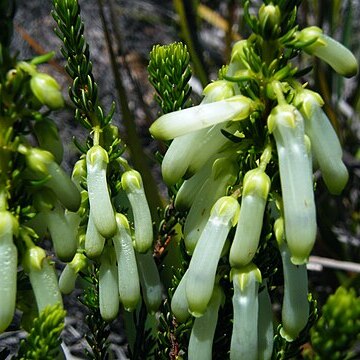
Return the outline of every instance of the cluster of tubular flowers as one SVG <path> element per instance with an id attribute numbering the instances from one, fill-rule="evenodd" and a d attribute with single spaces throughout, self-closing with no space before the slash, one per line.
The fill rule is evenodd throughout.
<path id="1" fill-rule="evenodd" d="M 347 183 L 348 174 L 342 159 L 342 150 L 336 134 L 322 107 L 323 101 L 318 94 L 309 90 L 291 78 L 283 80 L 285 74 L 291 66 L 280 69 L 273 77 L 262 79 L 267 85 L 259 97 L 248 97 L 242 94 L 235 79 L 247 77 L 257 79 L 247 61 L 251 42 L 243 40 L 235 44 L 226 78 L 215 81 L 205 88 L 203 101 L 199 105 L 163 115 L 150 126 L 151 135 L 159 139 L 172 141 L 162 161 L 162 171 L 165 182 L 169 185 L 180 184 L 175 200 L 175 208 L 188 211 L 183 228 L 183 237 L 186 249 L 191 256 L 190 264 L 172 297 L 171 309 L 178 322 L 185 322 L 191 314 L 194 318 L 188 351 L 189 359 L 211 359 L 213 339 L 219 310 L 225 296 L 219 281 L 225 275 L 218 268 L 220 258 L 227 256 L 233 291 L 233 327 L 229 359 L 270 359 L 273 345 L 273 331 L 271 304 L 266 281 L 253 261 L 258 250 L 263 228 L 264 215 L 270 200 L 276 199 L 277 208 L 269 212 L 283 265 L 284 281 L 281 335 L 288 341 L 294 341 L 306 324 L 309 313 L 306 264 L 314 244 L 317 230 L 313 185 L 313 167 L 320 169 L 325 183 L 331 193 L 339 194 Z M 308 28 L 294 34 L 291 45 L 323 59 L 344 76 L 353 76 L 357 70 L 357 64 L 352 54 L 340 44 L 326 36 L 317 28 Z M 242 133 L 242 120 L 263 121 L 266 135 L 262 150 L 251 167 L 245 169 L 240 165 L 248 154 L 241 142 L 252 141 Z M 278 172 L 280 176 L 280 187 L 274 187 L 271 180 Z M 264 106 L 265 102 L 272 105 L 270 111 Z"/>
<path id="2" fill-rule="evenodd" d="M 114 197 L 111 193 L 108 180 L 108 171 L 109 157 L 107 152 L 101 145 L 94 145 L 87 152 L 74 166 L 72 178 L 82 195 L 82 205 L 77 212 L 68 211 L 65 215 L 77 235 L 78 243 L 76 254 L 66 265 L 59 279 L 60 290 L 67 295 L 74 289 L 78 273 L 88 265 L 91 260 L 99 265 L 99 305 L 101 316 L 108 321 L 112 320 L 118 315 L 120 302 L 125 310 L 130 311 L 135 310 L 142 295 L 149 312 L 154 313 L 160 305 L 162 298 L 162 288 L 156 265 L 152 255 L 153 235 L 152 221 L 148 204 L 145 195 L 141 175 L 135 170 L 131 169 L 125 160 L 121 158 L 116 159 L 121 178 L 116 187 L 121 190 Z M 128 209 L 123 213 L 119 212 L 116 208 Z"/>

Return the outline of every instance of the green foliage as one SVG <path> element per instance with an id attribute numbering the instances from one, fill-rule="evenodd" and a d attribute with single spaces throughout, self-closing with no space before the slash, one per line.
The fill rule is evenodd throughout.
<path id="1" fill-rule="evenodd" d="M 48 306 L 42 311 L 38 317 L 34 319 L 33 326 L 28 335 L 27 338 L 21 341 L 19 351 L 16 359 L 21 360 L 52 360 L 58 356 L 60 348 L 59 348 L 61 341 L 60 336 L 63 329 L 66 312 L 60 305 L 54 305 L 52 306 Z"/>
<path id="2" fill-rule="evenodd" d="M 322 308 L 322 315 L 311 330 L 311 342 L 312 348 L 315 354 L 309 358 L 320 360 L 321 359 L 331 359 L 336 360 L 353 358 L 352 349 L 355 342 L 360 339 L 360 298 L 356 293 L 354 289 L 347 289 L 340 286 L 334 294 L 330 295 L 327 301 Z"/>
<path id="3" fill-rule="evenodd" d="M 150 58 L 148 68 L 149 76 L 149 80 L 157 92 L 155 98 L 161 107 L 163 113 L 166 113 L 184 108 L 189 106 L 188 100 L 192 89 L 188 83 L 192 74 L 190 66 L 189 67 L 190 56 L 185 45 L 181 43 L 175 43 L 163 46 L 155 45 L 150 53 Z"/>

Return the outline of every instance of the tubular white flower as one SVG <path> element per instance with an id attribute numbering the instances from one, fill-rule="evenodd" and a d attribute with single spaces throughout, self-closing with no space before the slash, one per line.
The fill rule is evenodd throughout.
<path id="1" fill-rule="evenodd" d="M 269 177 L 261 169 L 257 168 L 249 171 L 245 174 L 243 184 L 243 190 L 241 204 L 240 213 L 233 242 L 230 251 L 229 260 L 232 267 L 238 267 L 247 265 L 251 262 L 257 250 L 260 238 L 262 227 L 265 208 L 268 194 L 271 182 Z"/>
<path id="2" fill-rule="evenodd" d="M 230 120 L 235 121 L 246 119 L 254 109 L 254 102 L 250 99 L 242 95 L 238 95 L 233 97 L 212 103 L 204 104 L 166 114 L 162 116 L 153 123 L 150 128 L 150 132 L 155 137 L 164 140 L 169 140 L 188 133 L 194 131 L 209 127 L 216 124 L 225 122 Z"/>
<path id="3" fill-rule="evenodd" d="M 101 256 L 100 262 L 99 275 L 99 305 L 100 313 L 103 319 L 107 321 L 111 321 L 118 315 L 119 307 L 119 300 L 118 277 L 118 270 L 116 264 L 116 260 L 114 252 L 112 246 L 106 246 Z"/>
<path id="4" fill-rule="evenodd" d="M 284 278 L 284 294 L 282 306 L 282 327 L 280 334 L 288 341 L 292 341 L 296 339 L 302 329 L 306 326 L 309 314 L 308 291 L 308 281 L 306 265 L 294 265 L 291 261 L 291 255 L 284 237 L 284 220 L 280 217 L 275 221 L 274 228 L 275 235 L 281 254 Z"/>
<path id="5" fill-rule="evenodd" d="M 186 294 L 189 306 L 189 310 L 193 316 L 198 317 L 204 314 L 212 295 L 217 267 L 226 239 L 231 228 L 236 223 L 238 216 L 240 206 L 235 198 L 228 196 L 224 196 L 217 201 L 212 208 L 210 218 L 209 218 L 197 244 L 189 265 L 186 283 Z"/>
<path id="6" fill-rule="evenodd" d="M 105 242 L 105 238 L 100 234 L 96 226 L 95 226 L 93 218 L 91 208 L 89 214 L 85 237 L 85 243 L 84 245 L 86 254 L 90 259 L 94 259 L 101 255 L 102 252 L 104 247 Z"/>
<path id="7" fill-rule="evenodd" d="M 224 298 L 224 293 L 219 285 L 215 285 L 208 307 L 202 317 L 195 319 L 192 329 L 189 342 L 188 351 L 188 360 L 209 360 L 213 359 L 212 352 L 213 340 L 217 323 L 219 307 Z"/>
<path id="8" fill-rule="evenodd" d="M 270 299 L 267 284 L 265 284 L 265 288 L 259 293 L 258 332 L 258 360 L 270 360 L 272 355 L 274 338 L 273 319 L 272 305 Z"/>
<path id="9" fill-rule="evenodd" d="M 117 213 L 116 216 L 117 228 L 118 230 L 112 240 L 114 245 L 118 266 L 118 289 L 121 301 L 126 311 L 132 311 L 135 309 L 137 304 L 140 299 L 140 282 L 133 244 L 130 231 L 130 227 L 127 219 L 123 214 Z"/>
<path id="10" fill-rule="evenodd" d="M 1 211 L 0 214 L 0 297 L 1 301 L 0 312 L 0 333 L 2 333 L 10 324 L 13 318 L 15 311 L 17 283 L 17 264 L 18 260 L 17 253 L 17 248 L 13 241 L 15 219 L 11 213 L 7 211 Z"/>
<path id="11" fill-rule="evenodd" d="M 309 136 L 311 143 L 311 147 L 321 171 L 325 183 L 330 192 L 334 194 L 340 194 L 347 182 L 349 176 L 345 165 L 342 160 L 342 150 L 340 142 L 335 131 L 325 113 L 321 108 L 323 101 L 318 94 L 309 90 L 303 90 L 294 101 L 300 106 L 300 111 L 304 117 L 305 121 L 305 133 Z"/>
<path id="12" fill-rule="evenodd" d="M 199 192 L 196 196 L 187 216 L 184 226 L 184 238 L 186 249 L 190 253 L 192 253 L 209 217 L 210 213 L 212 207 L 218 199 L 226 194 L 227 187 L 233 185 L 236 179 L 238 171 L 237 165 L 232 160 L 225 158 L 220 158 L 215 161 L 212 168 L 212 176 L 206 180 Z"/>
<path id="13" fill-rule="evenodd" d="M 258 301 L 258 291 L 259 283 L 261 283 L 261 274 L 258 268 L 254 264 L 250 264 L 243 269 L 232 269 L 232 275 L 234 291 L 233 300 L 233 308 L 234 312 L 233 319 L 233 328 L 231 340 L 230 355 L 230 360 L 258 360 L 258 310 L 259 306 Z"/>
<path id="14" fill-rule="evenodd" d="M 59 280 L 59 285 L 60 291 L 64 294 L 70 294 L 74 290 L 77 277 L 79 272 L 87 266 L 87 260 L 86 256 L 82 253 L 76 253 L 72 261 L 66 265 L 61 274 Z"/>
<path id="15" fill-rule="evenodd" d="M 116 225 L 114 210 L 112 205 L 108 188 L 106 174 L 108 161 L 109 161 L 107 153 L 101 146 L 97 145 L 89 149 L 86 156 L 87 176 L 87 183 L 88 193 L 92 218 L 96 227 L 101 235 L 106 238 L 111 238 L 115 233 L 117 228 Z"/>
<path id="16" fill-rule="evenodd" d="M 142 293 L 148 312 L 152 314 L 156 312 L 159 308 L 162 300 L 163 290 L 158 270 L 153 256 L 151 251 L 144 254 L 136 253 L 136 257 Z"/>
<path id="17" fill-rule="evenodd" d="M 121 182 L 122 186 L 125 191 L 130 202 L 134 220 L 135 236 L 135 247 L 138 252 L 144 253 L 149 250 L 153 242 L 153 230 L 151 216 L 149 207 L 144 190 L 142 179 L 140 173 L 134 170 L 130 170 L 125 172 L 124 172 L 121 178 Z"/>
<path id="18" fill-rule="evenodd" d="M 179 283 L 175 291 L 171 300 L 171 310 L 178 322 L 182 323 L 186 321 L 189 317 L 190 316 L 189 307 L 186 294 L 186 285 L 188 270 L 186 270 L 186 271 Z"/>
<path id="19" fill-rule="evenodd" d="M 309 155 L 306 148 L 304 137 L 304 124 L 302 116 L 296 108 L 290 105 L 278 105 L 272 111 L 268 119 L 268 123 L 269 131 L 274 134 L 278 155 L 284 211 L 286 239 L 292 255 L 291 261 L 297 265 L 304 264 L 307 260 L 315 241 L 317 227 L 316 222 L 316 216 L 312 178 L 309 162 Z"/>
<path id="20" fill-rule="evenodd" d="M 351 77 L 357 74 L 358 70 L 358 62 L 352 52 L 343 45 L 332 38 L 322 33 L 322 30 L 317 27 L 314 26 L 303 29 L 298 35 L 299 41 L 305 41 L 311 38 L 317 38 L 314 42 L 309 45 L 304 47 L 304 51 L 319 58 L 327 63 L 339 74 L 346 77 Z"/>

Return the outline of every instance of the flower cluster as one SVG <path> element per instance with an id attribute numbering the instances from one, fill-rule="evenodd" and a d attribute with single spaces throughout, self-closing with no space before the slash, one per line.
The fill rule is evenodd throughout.
<path id="1" fill-rule="evenodd" d="M 175 208 L 188 211 L 182 234 L 187 252 L 192 255 L 189 266 L 173 295 L 171 306 L 173 314 L 179 322 L 186 321 L 191 313 L 195 318 L 189 344 L 189 359 L 194 359 L 200 352 L 208 354 L 204 359 L 210 359 L 217 314 L 223 294 L 219 279 L 231 279 L 233 292 L 233 328 L 230 352 L 230 359 L 270 359 L 272 351 L 273 327 L 269 312 L 271 307 L 267 289 L 268 279 L 262 278 L 261 265 L 256 260 L 260 246 L 271 238 L 277 241 L 283 265 L 284 289 L 281 335 L 288 341 L 294 341 L 307 323 L 309 312 L 306 264 L 314 244 L 317 230 L 313 185 L 313 170 L 319 168 L 325 183 L 331 193 L 339 194 L 347 183 L 348 174 L 342 159 L 342 149 L 336 133 L 322 108 L 323 102 L 320 95 L 308 89 L 296 79 L 298 71 L 293 62 L 294 56 L 300 51 L 319 57 L 340 74 L 349 77 L 356 74 L 358 67 L 356 60 L 350 51 L 315 27 L 300 30 L 290 20 L 286 24 L 285 17 L 291 17 L 281 5 L 261 5 L 257 17 L 249 17 L 255 34 L 234 44 L 230 64 L 221 70 L 219 78 L 204 89 L 204 98 L 199 105 L 163 115 L 150 126 L 151 135 L 159 139 L 172 141 L 162 161 L 163 178 L 168 185 L 177 184 L 179 189 L 175 197 Z M 228 259 L 228 273 L 218 268 L 220 258 Z M 266 233 L 264 215 L 273 227 L 272 234 Z"/>

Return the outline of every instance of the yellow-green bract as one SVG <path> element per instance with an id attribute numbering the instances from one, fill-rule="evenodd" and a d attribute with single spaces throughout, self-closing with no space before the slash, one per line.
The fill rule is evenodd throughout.
<path id="1" fill-rule="evenodd" d="M 89 149 L 86 156 L 87 176 L 87 186 L 90 205 L 90 210 L 95 226 L 101 235 L 106 238 L 111 238 L 115 233 L 117 228 L 115 218 L 114 210 L 111 202 L 106 175 L 108 161 L 109 161 L 107 152 L 100 146 L 96 145 Z"/>
<path id="2" fill-rule="evenodd" d="M 233 327 L 231 340 L 230 355 L 230 360 L 258 360 L 258 293 L 259 283 L 261 283 L 261 275 L 259 270 L 254 264 L 250 264 L 244 268 L 238 269 L 233 269 L 232 274 L 234 291 L 233 300 L 233 308 L 234 312 L 233 319 Z"/>
<path id="3" fill-rule="evenodd" d="M 217 267 L 221 254 L 222 250 L 231 227 L 235 225 L 237 220 L 240 206 L 235 198 L 228 196 L 224 196 L 217 201 L 212 208 L 210 217 L 206 224 L 197 244 L 189 265 L 186 284 L 186 294 L 189 306 L 189 310 L 194 316 L 198 317 L 203 315 L 207 307 L 213 292 L 215 278 Z"/>
<path id="4" fill-rule="evenodd" d="M 212 352 L 213 340 L 217 323 L 219 308 L 224 297 L 224 293 L 219 285 L 215 285 L 208 307 L 202 317 L 195 319 L 191 332 L 188 350 L 188 360 L 209 360 L 213 359 Z"/>
<path id="5" fill-rule="evenodd" d="M 275 139 L 279 162 L 280 177 L 284 211 L 286 239 L 291 253 L 291 260 L 294 264 L 299 265 L 304 264 L 307 260 L 315 241 L 317 227 L 313 187 L 311 170 L 309 165 L 310 159 L 305 143 L 304 122 L 302 117 L 298 110 L 292 105 L 277 105 L 272 111 L 268 118 L 268 123 L 269 131 L 273 133 Z"/>
<path id="6" fill-rule="evenodd" d="M 247 265 L 251 262 L 256 252 L 259 242 L 263 221 L 265 207 L 270 186 L 270 178 L 260 169 L 254 169 L 247 172 L 244 177 L 240 213 L 233 242 L 230 251 L 229 260 L 232 267 L 238 267 Z"/>
<path id="7" fill-rule="evenodd" d="M 134 222 L 135 234 L 135 247 L 138 252 L 144 253 L 151 248 L 153 241 L 153 232 L 151 216 L 149 207 L 144 190 L 142 179 L 140 173 L 134 170 L 130 170 L 125 172 L 124 172 L 121 178 L 121 182 L 122 186 L 125 191 L 131 205 Z"/>
<path id="8" fill-rule="evenodd" d="M 118 267 L 118 288 L 120 299 L 126 311 L 133 311 L 136 307 L 137 304 L 140 299 L 140 283 L 136 260 L 129 225 L 127 218 L 122 214 L 116 213 L 117 231 L 115 235 L 112 239 L 115 250 Z"/>
<path id="9" fill-rule="evenodd" d="M 12 214 L 7 211 L 1 211 L 0 214 L 0 299 L 1 303 L 0 310 L 0 333 L 4 331 L 10 324 L 13 318 L 15 310 L 17 285 L 17 249 L 13 241 L 14 229 L 16 221 Z"/>

